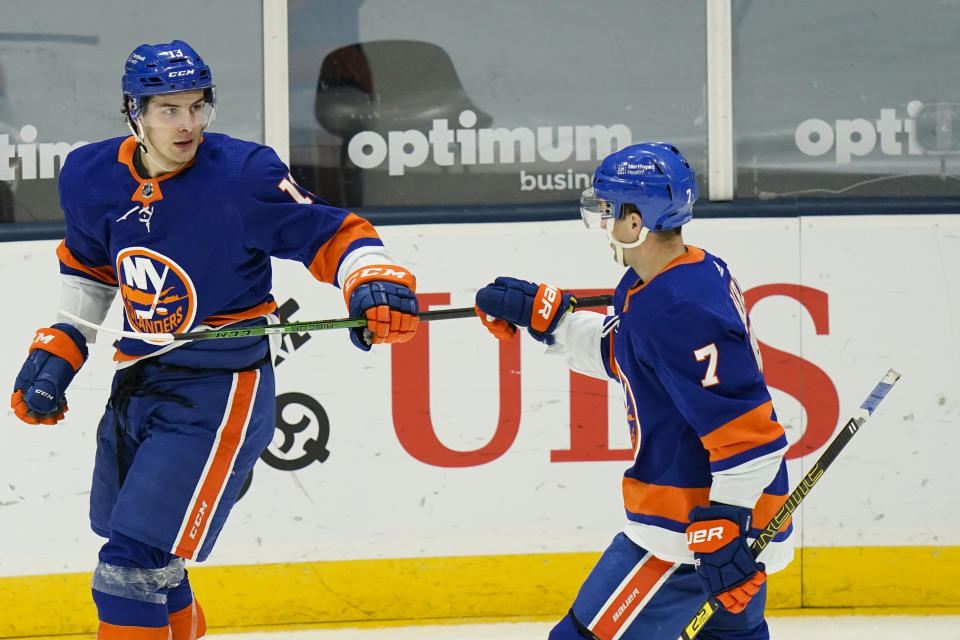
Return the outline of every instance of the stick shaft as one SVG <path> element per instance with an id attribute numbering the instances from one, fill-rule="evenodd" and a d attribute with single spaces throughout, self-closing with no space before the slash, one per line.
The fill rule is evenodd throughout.
<path id="1" fill-rule="evenodd" d="M 271 325 L 262 325 L 250 327 L 229 328 L 179 333 L 147 333 L 113 330 L 97 325 L 61 309 L 60 314 L 81 325 L 123 337 L 142 340 L 162 342 L 248 337 L 276 334 L 299 333 L 332 329 L 364 327 L 368 324 L 366 318 L 349 318 L 314 321 L 293 322 Z M 473 306 L 461 308 L 426 311 L 417 314 L 421 321 L 427 322 L 437 320 L 473 317 L 477 315 Z M 612 295 L 601 295 L 574 299 L 571 308 L 605 307 L 612 303 Z"/>
<path id="2" fill-rule="evenodd" d="M 174 341 L 230 338 L 235 337 L 246 337 L 275 334 L 298 333 L 331 329 L 363 327 L 367 326 L 367 320 L 363 318 L 346 318 L 332 320 L 293 322 L 273 325 L 192 332 L 172 334 Z M 476 317 L 475 307 L 460 308 L 425 311 L 418 314 L 421 321 L 426 322 L 438 320 Z M 577 298 L 573 308 L 609 305 L 612 300 L 610 295 Z"/>
<path id="3" fill-rule="evenodd" d="M 798 484 L 751 545 L 751 552 L 755 559 L 766 548 L 806 496 L 854 435 L 867 420 L 900 377 L 899 373 L 890 369 L 862 404 L 856 414 L 848 420 L 841 430 Z M 686 626 L 678 640 L 691 640 L 698 634 L 720 606 L 714 599 L 709 598 Z"/>

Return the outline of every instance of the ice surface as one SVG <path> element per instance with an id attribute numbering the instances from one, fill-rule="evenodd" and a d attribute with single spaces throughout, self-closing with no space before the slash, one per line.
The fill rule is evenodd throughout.
<path id="1" fill-rule="evenodd" d="M 960 640 L 960 616 L 805 616 L 768 618 L 772 640 Z M 231 634 L 210 633 L 208 637 L 222 640 L 545 640 L 553 623 L 502 623 L 498 624 L 458 624 L 359 629 L 347 628 Z"/>

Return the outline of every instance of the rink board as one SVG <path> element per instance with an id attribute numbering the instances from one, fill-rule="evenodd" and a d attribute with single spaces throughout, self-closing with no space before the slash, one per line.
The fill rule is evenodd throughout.
<path id="1" fill-rule="evenodd" d="M 316 621 L 426 617 L 550 615 L 564 611 L 584 574 L 623 522 L 618 485 L 628 443 L 618 387 L 576 380 L 529 337 L 502 348 L 473 319 L 431 323 L 413 343 L 360 353 L 340 330 L 287 340 L 276 375 L 291 443 L 279 431 L 207 564 L 191 571 L 213 625 L 258 625 L 310 616 Z M 808 469 L 836 425 L 845 421 L 890 366 L 904 377 L 804 503 L 794 519 L 802 555 L 771 581 L 771 607 L 956 606 L 960 590 L 938 577 L 959 566 L 960 508 L 956 495 L 955 430 L 960 408 L 954 366 L 960 356 L 960 216 L 887 216 L 695 220 L 684 234 L 687 241 L 722 256 L 748 295 L 777 412 L 795 446 L 788 463 L 794 482 Z M 100 542 L 85 526 L 95 433 L 112 369 L 110 339 L 101 338 L 68 393 L 71 409 L 67 422 L 52 428 L 26 428 L 6 411 L 0 494 L 0 636 L 89 630 L 88 580 Z M 502 273 L 589 291 L 610 289 L 620 277 L 602 237 L 573 222 L 385 227 L 380 230 L 397 259 L 418 275 L 418 291 L 429 308 L 470 306 L 476 288 Z M 24 281 L 35 291 L 57 290 L 54 241 L 2 244 L 0 291 L 10 300 L 22 301 Z M 339 291 L 315 283 L 300 264 L 277 261 L 274 293 L 296 321 L 344 316 Z M 5 321 L 3 376 L 13 381 L 34 328 L 52 320 L 57 300 L 40 296 Z M 892 579 L 922 574 L 930 591 Z M 115 305 L 106 323 L 118 327 L 121 310 Z M 330 453 L 322 463 L 314 458 L 319 445 Z M 240 607 L 232 594 L 241 591 L 249 598 Z"/>
<path id="2" fill-rule="evenodd" d="M 330 623 L 396 624 L 405 620 L 525 619 L 560 619 L 599 554 L 579 553 L 339 561 L 306 563 L 200 567 L 191 569 L 191 582 L 205 611 L 208 623 L 218 628 L 253 628 Z M 869 612 L 875 614 L 960 614 L 953 574 L 943 567 L 960 565 L 960 547 L 840 547 L 803 549 L 803 585 L 801 594 L 801 561 L 769 578 L 768 609 L 775 614 L 813 613 L 818 614 Z M 0 611 L 0 637 L 96 632 L 96 612 L 89 595 L 89 573 L 0 578 L 0 592 L 10 607 Z M 923 581 L 903 580 L 908 570 Z"/>

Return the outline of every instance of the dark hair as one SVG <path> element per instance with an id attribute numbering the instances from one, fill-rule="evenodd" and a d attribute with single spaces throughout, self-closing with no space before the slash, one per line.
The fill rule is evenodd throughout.
<path id="1" fill-rule="evenodd" d="M 131 96 L 125 95 L 123 98 L 123 103 L 121 109 L 121 114 L 127 118 L 131 118 L 130 111 L 130 102 L 136 99 Z M 140 112 L 144 111 L 151 96 L 143 96 L 138 99 L 139 103 L 136 109 Z"/>

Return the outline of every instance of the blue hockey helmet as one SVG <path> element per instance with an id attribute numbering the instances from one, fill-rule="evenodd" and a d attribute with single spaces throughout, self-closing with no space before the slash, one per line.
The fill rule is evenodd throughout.
<path id="1" fill-rule="evenodd" d="M 153 45 L 143 44 L 137 47 L 126 60 L 124 74 L 122 78 L 122 88 L 125 99 L 129 97 L 134 99 L 134 109 L 140 108 L 140 98 L 185 91 L 204 90 L 207 102 L 214 104 L 214 88 L 210 68 L 190 45 L 180 39 L 171 42 Z M 135 111 L 132 116 L 136 117 Z"/>
<path id="2" fill-rule="evenodd" d="M 663 231 L 681 226 L 692 218 L 692 207 L 698 196 L 698 190 L 695 172 L 684 156 L 675 146 L 660 142 L 636 144 L 610 154 L 601 163 L 594 173 L 593 186 L 584 191 L 581 197 L 581 215 L 588 228 L 600 226 L 601 220 L 613 220 L 621 215 L 623 205 L 634 204 L 640 212 L 643 226 L 652 231 Z"/>

